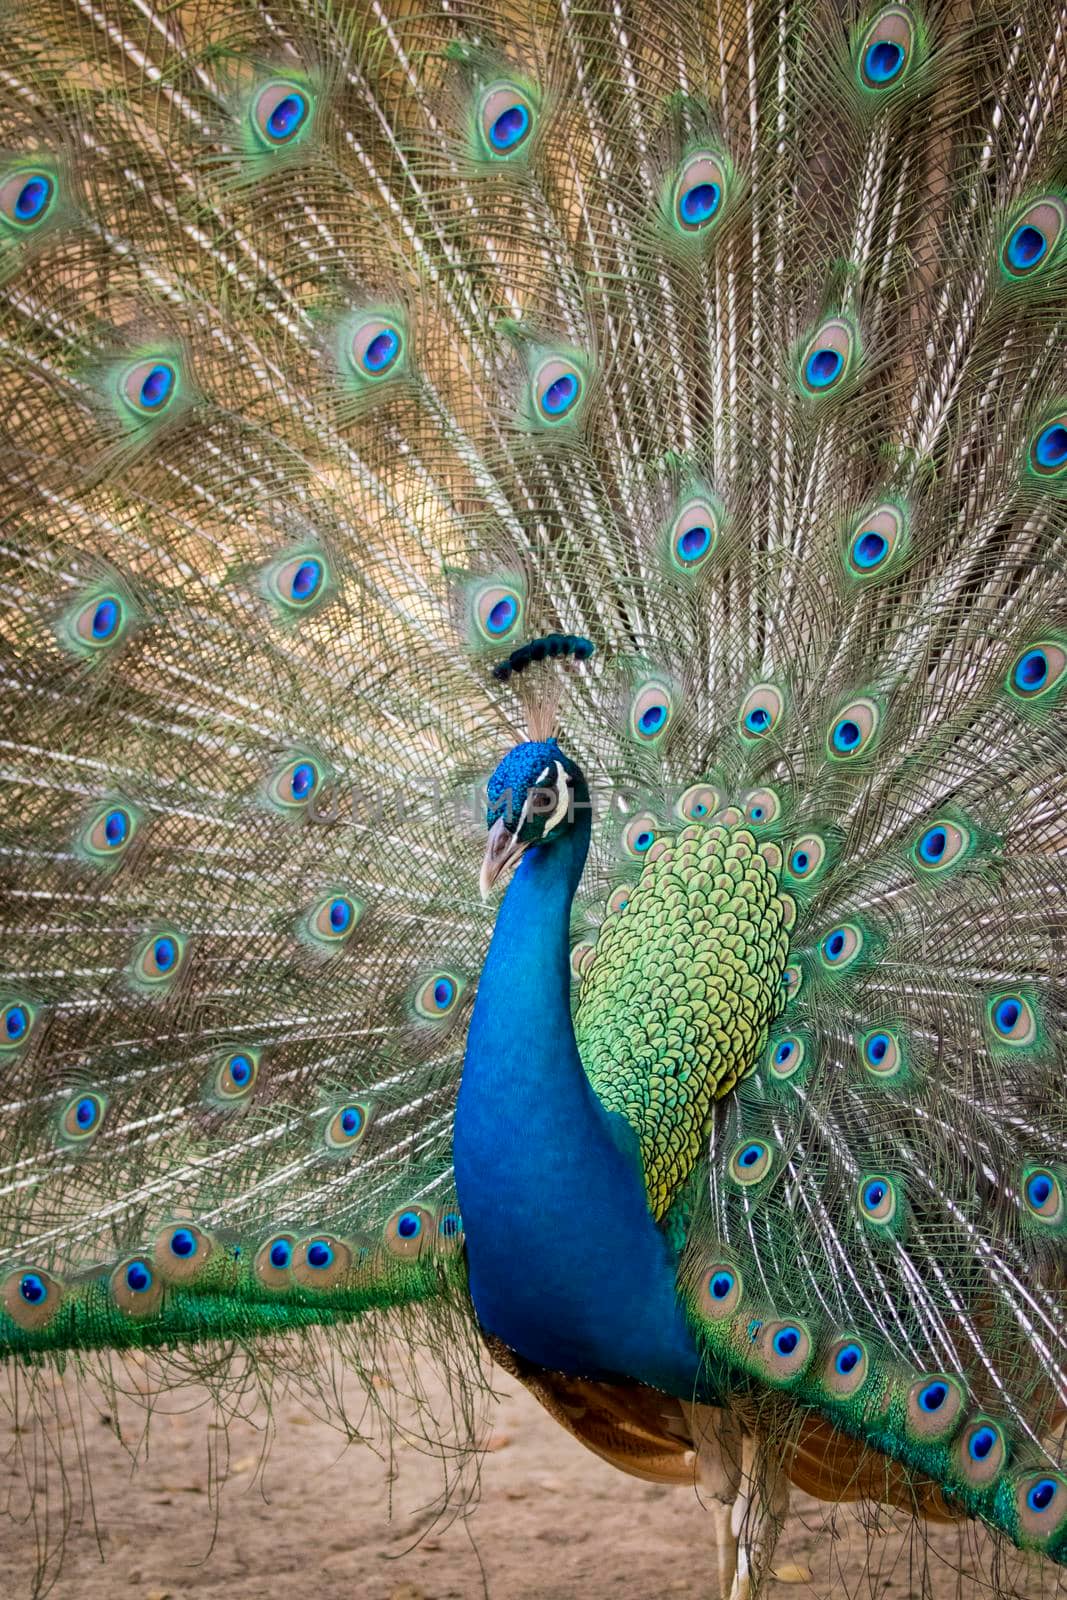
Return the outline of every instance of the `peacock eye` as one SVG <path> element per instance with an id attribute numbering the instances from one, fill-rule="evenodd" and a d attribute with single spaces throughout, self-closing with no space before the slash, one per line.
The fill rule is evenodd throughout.
<path id="1" fill-rule="evenodd" d="M 860 1051 L 864 1066 L 872 1073 L 882 1078 L 892 1076 L 899 1070 L 902 1060 L 899 1042 L 894 1034 L 884 1029 L 869 1032 L 862 1040 Z"/>
<path id="2" fill-rule="evenodd" d="M 1037 1016 L 1033 1006 L 1025 996 L 1017 993 L 995 995 L 989 1002 L 987 1008 L 987 1020 L 994 1042 L 1014 1048 L 1022 1048 L 1032 1045 L 1037 1038 L 1038 1030 Z"/>
<path id="3" fill-rule="evenodd" d="M 1067 466 L 1067 415 L 1061 415 L 1044 425 L 1034 437 L 1030 445 L 1029 458 L 1031 467 L 1038 476 L 1045 478 L 1057 477 Z"/>
<path id="4" fill-rule="evenodd" d="M 618 914 L 625 910 L 629 903 L 633 890 L 630 884 L 622 884 L 612 891 L 608 899 L 606 907 L 608 914 Z"/>
<path id="5" fill-rule="evenodd" d="M 890 88 L 903 80 L 913 56 L 915 44 L 915 25 L 907 10 L 898 6 L 889 6 L 880 13 L 863 35 L 857 53 L 857 66 L 860 83 L 869 91 L 877 92 Z"/>
<path id="6" fill-rule="evenodd" d="M 1028 1168 L 1024 1175 L 1023 1192 L 1026 1207 L 1032 1216 L 1046 1225 L 1058 1225 L 1064 1220 L 1065 1206 L 1063 1186 L 1059 1178 L 1048 1168 Z"/>
<path id="7" fill-rule="evenodd" d="M 699 1305 L 702 1315 L 715 1321 L 730 1317 L 736 1309 L 743 1295 L 743 1285 L 740 1273 L 730 1264 L 716 1261 L 702 1273 L 699 1282 Z"/>
<path id="8" fill-rule="evenodd" d="M 315 929 L 321 937 L 334 940 L 342 940 L 352 931 L 357 915 L 355 903 L 346 896 L 340 895 L 331 898 L 320 906 L 315 915 Z"/>
<path id="9" fill-rule="evenodd" d="M 864 943 L 863 931 L 855 924 L 845 923 L 831 930 L 824 938 L 820 946 L 820 957 L 825 966 L 836 971 L 844 970 L 850 966 L 861 953 Z"/>
<path id="10" fill-rule="evenodd" d="M 86 842 L 91 851 L 102 856 L 109 856 L 119 852 L 127 846 L 132 836 L 134 825 L 130 812 L 121 806 L 107 808 L 94 819 L 86 831 Z"/>
<path id="11" fill-rule="evenodd" d="M 789 876 L 799 882 L 809 882 L 817 876 L 825 860 L 826 851 L 825 844 L 821 837 L 815 834 L 807 834 L 796 840 L 789 853 L 786 865 Z"/>
<path id="12" fill-rule="evenodd" d="M 861 579 L 867 579 L 883 573 L 902 544 L 905 523 L 902 511 L 894 505 L 882 505 L 860 521 L 849 538 L 848 549 L 848 567 L 852 574 Z"/>
<path id="13" fill-rule="evenodd" d="M 126 609 L 122 597 L 117 594 L 102 593 L 94 596 L 80 607 L 72 617 L 73 630 L 78 639 L 93 650 L 115 644 L 126 629 Z"/>
<path id="14" fill-rule="evenodd" d="M 533 383 L 533 389 L 537 410 L 542 420 L 551 424 L 558 423 L 575 411 L 581 399 L 583 391 L 582 375 L 573 363 L 556 356 L 544 362 L 536 372 Z"/>
<path id="15" fill-rule="evenodd" d="M 361 376 L 372 379 L 381 379 L 394 370 L 403 355 L 404 347 L 403 331 L 399 325 L 382 317 L 370 317 L 359 324 L 352 333 L 349 347 L 351 364 Z"/>
<path id="16" fill-rule="evenodd" d="M 165 411 L 175 397 L 178 381 L 177 367 L 169 360 L 150 358 L 138 362 L 126 369 L 120 381 L 120 394 L 127 405 L 133 412 L 148 416 L 156 416 Z"/>
<path id="17" fill-rule="evenodd" d="M 521 598 L 517 591 L 501 584 L 493 584 L 483 589 L 477 594 L 474 605 L 474 612 L 479 630 L 486 641 L 494 643 L 504 640 L 515 633 L 521 621 L 523 608 Z"/>
<path id="18" fill-rule="evenodd" d="M 721 214 L 727 186 L 723 165 L 712 152 L 701 152 L 691 156 L 683 166 L 675 186 L 674 199 L 674 216 L 679 227 L 685 234 L 698 234 L 709 227 Z"/>
<path id="19" fill-rule="evenodd" d="M 230 1106 L 246 1101 L 253 1091 L 259 1074 L 260 1058 L 257 1052 L 249 1050 L 240 1050 L 226 1055 L 213 1071 L 208 1089 L 208 1097 L 221 1106 Z"/>
<path id="20" fill-rule="evenodd" d="M 436 1217 L 421 1205 L 409 1205 L 395 1212 L 386 1223 L 383 1233 L 384 1243 L 391 1254 L 404 1258 L 417 1258 L 433 1243 L 436 1233 Z"/>
<path id="21" fill-rule="evenodd" d="M 95 1092 L 83 1091 L 69 1100 L 60 1112 L 60 1136 L 65 1144 L 86 1146 L 96 1135 L 103 1125 L 107 1106 L 106 1096 Z"/>
<path id="22" fill-rule="evenodd" d="M 1017 656 L 1008 675 L 1007 687 L 1018 698 L 1025 701 L 1038 699 L 1056 688 L 1062 680 L 1067 669 L 1067 651 L 1057 640 L 1036 641 Z"/>
<path id="23" fill-rule="evenodd" d="M 308 94 L 298 85 L 284 81 L 273 81 L 262 88 L 254 99 L 251 112 L 253 127 L 260 137 L 269 147 L 280 147 L 291 143 L 309 124 L 312 107 Z"/>
<path id="24" fill-rule="evenodd" d="M 913 864 L 926 874 L 938 874 L 961 862 L 967 853 L 971 842 L 970 832 L 965 826 L 951 818 L 939 818 L 930 824 L 922 833 L 912 848 L 911 857 Z"/>
<path id="25" fill-rule="evenodd" d="M 781 1081 L 787 1080 L 797 1073 L 804 1061 L 806 1053 L 806 1047 L 803 1040 L 793 1034 L 771 1042 L 768 1048 L 767 1061 L 767 1070 L 772 1077 Z"/>
<path id="26" fill-rule="evenodd" d="M 669 531 L 669 547 L 672 564 L 683 572 L 692 573 L 703 567 L 716 548 L 720 531 L 722 515 L 721 509 L 706 498 L 697 498 L 687 502 L 675 517 Z"/>
<path id="27" fill-rule="evenodd" d="M 369 1117 L 367 1109 L 363 1104 L 354 1101 L 346 1104 L 336 1111 L 328 1123 L 325 1133 L 325 1141 L 329 1149 L 336 1151 L 351 1150 L 362 1141 L 369 1124 Z"/>
<path id="28" fill-rule="evenodd" d="M 839 760 L 851 759 L 869 749 L 876 736 L 880 721 L 880 712 L 874 701 L 862 697 L 852 702 L 845 707 L 831 726 L 827 736 L 827 748 L 831 758 Z"/>
<path id="29" fill-rule="evenodd" d="M 638 742 L 647 745 L 655 745 L 667 730 L 673 711 L 673 697 L 669 686 L 662 682 L 653 681 L 640 686 L 633 695 L 630 706 L 629 723 L 631 733 Z"/>
<path id="30" fill-rule="evenodd" d="M 687 788 L 678 800 L 676 809 L 679 816 L 688 822 L 704 822 L 723 808 L 724 796 L 720 790 L 709 784 L 696 784 Z"/>
<path id="31" fill-rule="evenodd" d="M 27 1044 L 31 1036 L 36 1020 L 36 1009 L 26 1001 L 15 999 L 3 1004 L 0 1010 L 0 1052 L 20 1050 Z"/>
<path id="32" fill-rule="evenodd" d="M 1018 279 L 1027 277 L 1048 266 L 1059 242 L 1067 216 L 1067 210 L 1057 195 L 1046 195 L 1034 202 L 1017 218 L 1006 235 L 1001 252 L 1001 262 L 1004 270 L 1011 277 Z"/>
<path id="33" fill-rule="evenodd" d="M 758 827 L 768 826 L 777 820 L 781 812 L 781 802 L 776 792 L 768 787 L 749 792 L 744 803 L 745 814 L 750 823 Z"/>
<path id="34" fill-rule="evenodd" d="M 282 564 L 274 575 L 274 587 L 279 598 L 289 605 L 302 608 L 311 605 L 320 594 L 325 580 L 325 569 L 323 563 L 317 556 L 306 555 L 296 557 Z"/>
<path id="35" fill-rule="evenodd" d="M 47 217 L 52 208 L 57 192 L 55 179 L 45 171 L 30 168 L 11 173 L 0 183 L 0 218 L 19 230 L 28 230 L 40 225 Z"/>
<path id="36" fill-rule="evenodd" d="M 656 841 L 658 826 L 655 819 L 648 813 L 641 813 L 631 819 L 624 828 L 622 836 L 623 849 L 628 855 L 640 859 L 648 852 Z"/>
<path id="37" fill-rule="evenodd" d="M 148 936 L 139 945 L 129 970 L 132 981 L 146 992 L 161 992 L 171 987 L 183 967 L 185 956 L 185 941 L 176 933 L 166 930 Z"/>
<path id="38" fill-rule="evenodd" d="M 897 1201 L 895 1187 L 889 1179 L 881 1176 L 875 1176 L 862 1179 L 858 1189 L 861 1212 L 869 1220 L 880 1225 L 888 1224 L 895 1216 Z"/>
<path id="39" fill-rule="evenodd" d="M 513 83 L 502 83 L 492 87 L 483 95 L 479 121 L 487 151 L 494 157 L 510 157 L 516 154 L 527 141 L 534 125 L 533 107 L 528 96 Z"/>
<path id="40" fill-rule="evenodd" d="M 434 973 L 420 983 L 415 993 L 414 1006 L 418 1015 L 430 1021 L 437 1021 L 449 1016 L 455 1011 L 465 986 L 463 980 L 451 972 L 442 971 Z"/>
<path id="41" fill-rule="evenodd" d="M 762 682 L 749 691 L 742 704 L 739 714 L 739 729 L 742 737 L 748 741 L 764 737 L 773 731 L 781 717 L 784 705 L 783 695 L 775 685 Z"/>
<path id="42" fill-rule="evenodd" d="M 801 354 L 799 371 L 802 390 L 812 396 L 823 396 L 838 386 L 848 373 L 852 363 L 856 341 L 853 329 L 844 321 L 832 319 L 824 323 L 811 338 Z"/>
<path id="43" fill-rule="evenodd" d="M 730 1158 L 728 1168 L 731 1178 L 740 1185 L 749 1186 L 759 1182 L 766 1176 L 772 1166 L 772 1154 L 767 1144 L 760 1140 L 750 1140 L 744 1142 L 737 1147 Z"/>

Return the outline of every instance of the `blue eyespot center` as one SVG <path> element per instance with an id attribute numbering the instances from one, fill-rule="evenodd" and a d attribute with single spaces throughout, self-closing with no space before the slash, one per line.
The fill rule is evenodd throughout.
<path id="1" fill-rule="evenodd" d="M 676 549 L 681 559 L 686 562 L 694 562 L 704 556 L 710 547 L 712 535 L 710 527 L 702 524 L 684 530 L 678 538 Z"/>
<path id="2" fill-rule="evenodd" d="M 284 96 L 273 109 L 266 122 L 266 130 L 271 139 L 278 142 L 284 142 L 293 137 L 306 119 L 309 107 L 307 99 L 302 93 L 294 90 Z"/>
<path id="3" fill-rule="evenodd" d="M 352 918 L 352 911 L 349 902 L 341 897 L 331 902 L 329 910 L 329 921 L 332 929 L 338 933 L 344 932 L 348 927 Z"/>
<path id="4" fill-rule="evenodd" d="M 39 1305 L 46 1300 L 48 1291 L 45 1283 L 38 1273 L 27 1273 L 19 1281 L 19 1292 L 22 1299 L 31 1306 Z"/>
<path id="5" fill-rule="evenodd" d="M 720 1301 L 726 1298 L 734 1287 L 735 1279 L 732 1273 L 725 1271 L 718 1271 L 711 1276 L 709 1287 L 711 1298 Z"/>
<path id="6" fill-rule="evenodd" d="M 888 554 L 889 544 L 885 536 L 873 530 L 869 530 L 858 534 L 853 546 L 853 559 L 858 566 L 864 569 L 870 569 L 880 564 Z"/>
<path id="7" fill-rule="evenodd" d="M 667 721 L 667 710 L 666 705 L 659 704 L 647 707 L 638 719 L 639 730 L 644 734 L 651 735 L 661 730 Z"/>
<path id="8" fill-rule="evenodd" d="M 94 612 L 91 627 L 92 636 L 95 640 L 104 641 L 111 637 L 116 631 L 120 618 L 120 609 L 117 601 L 107 597 L 98 603 Z"/>
<path id="9" fill-rule="evenodd" d="M 757 707 L 748 713 L 745 719 L 745 725 L 751 732 L 763 732 L 770 726 L 771 718 L 769 711 L 763 707 Z"/>
<path id="10" fill-rule="evenodd" d="M 891 82 L 901 71 L 905 58 L 905 51 L 899 42 L 887 40 L 874 42 L 867 50 L 864 60 L 864 70 L 868 79 L 880 85 Z"/>
<path id="11" fill-rule="evenodd" d="M 81 1130 L 86 1131 L 91 1128 L 97 1119 L 99 1112 L 99 1104 L 92 1096 L 86 1096 L 78 1101 L 75 1110 L 75 1121 Z"/>
<path id="12" fill-rule="evenodd" d="M 341 1114 L 340 1121 L 341 1127 L 346 1136 L 353 1137 L 362 1129 L 364 1117 L 361 1109 L 355 1106 L 345 1107 Z"/>
<path id="13" fill-rule="evenodd" d="M 1022 1004 L 1016 997 L 1007 997 L 998 1003 L 994 1012 L 994 1025 L 998 1032 L 1004 1035 L 1009 1035 L 1017 1025 L 1022 1013 Z"/>
<path id="14" fill-rule="evenodd" d="M 805 377 L 812 388 L 825 388 L 837 379 L 843 369 L 844 359 L 840 352 L 830 347 L 824 347 L 811 352 L 805 365 Z"/>
<path id="15" fill-rule="evenodd" d="M 29 1023 L 28 1013 L 23 1006 L 16 1004 L 7 1008 L 4 1017 L 4 1027 L 7 1038 L 11 1041 L 16 1041 L 22 1038 L 28 1029 Z"/>
<path id="16" fill-rule="evenodd" d="M 654 834 L 648 830 L 644 830 L 635 837 L 634 844 L 634 848 L 639 852 L 644 852 L 648 850 L 654 841 Z"/>
<path id="17" fill-rule="evenodd" d="M 856 1344 L 847 1344 L 839 1350 L 835 1362 L 835 1369 L 840 1376 L 848 1376 L 862 1360 L 862 1349 Z"/>
<path id="18" fill-rule="evenodd" d="M 196 1254 L 198 1247 L 197 1238 L 189 1228 L 176 1228 L 171 1236 L 170 1245 L 171 1252 L 180 1259 L 189 1259 Z"/>
<path id="19" fill-rule="evenodd" d="M 241 1055 L 235 1055 L 229 1061 L 229 1071 L 232 1082 L 238 1087 L 244 1087 L 251 1080 L 253 1068 L 251 1060 L 247 1056 Z"/>
<path id="20" fill-rule="evenodd" d="M 174 965 L 177 958 L 177 950 L 174 940 L 169 937 L 161 937 L 154 942 L 153 949 L 153 957 L 157 970 L 162 973 L 168 972 Z"/>
<path id="21" fill-rule="evenodd" d="M 997 1435 L 992 1428 L 983 1426 L 975 1430 L 968 1440 L 968 1452 L 971 1458 L 977 1462 L 985 1460 L 993 1449 L 997 1442 Z"/>
<path id="22" fill-rule="evenodd" d="M 573 373 L 564 373 L 548 386 L 542 398 L 541 405 L 546 414 L 554 417 L 564 415 L 576 401 L 579 390 L 578 378 Z"/>
<path id="23" fill-rule="evenodd" d="M 303 762 L 294 767 L 290 781 L 290 786 L 293 797 L 299 800 L 306 798 L 311 792 L 315 786 L 316 778 L 315 768 L 311 763 Z"/>
<path id="24" fill-rule="evenodd" d="M 38 220 L 46 209 L 53 192 L 54 186 L 51 179 L 42 174 L 33 174 L 24 182 L 14 203 L 13 211 L 15 219 L 19 222 L 25 224 Z"/>
<path id="25" fill-rule="evenodd" d="M 396 1225 L 398 1235 L 403 1239 L 409 1240 L 418 1237 L 421 1231 L 422 1225 L 420 1217 L 414 1211 L 405 1211 L 399 1218 Z"/>
<path id="26" fill-rule="evenodd" d="M 1044 684 L 1048 676 L 1048 659 L 1045 651 L 1038 649 L 1027 651 L 1015 665 L 1014 680 L 1017 687 L 1024 692 L 1036 690 Z"/>
<path id="27" fill-rule="evenodd" d="M 1054 1192 L 1054 1184 L 1050 1176 L 1044 1173 L 1035 1173 L 1029 1180 L 1027 1186 L 1027 1198 L 1030 1204 L 1035 1210 L 1039 1210 L 1046 1206 Z"/>
<path id="28" fill-rule="evenodd" d="M 129 818 L 124 811 L 116 809 L 108 813 L 104 826 L 104 834 L 107 844 L 113 848 L 124 842 L 128 834 Z"/>
<path id="29" fill-rule="evenodd" d="M 888 1192 L 887 1186 L 880 1180 L 873 1180 L 865 1186 L 863 1193 L 863 1204 L 866 1210 L 873 1212 L 878 1209 L 886 1199 Z"/>
<path id="30" fill-rule="evenodd" d="M 289 1265 L 292 1254 L 292 1246 L 287 1240 L 279 1239 L 272 1244 L 269 1253 L 270 1264 L 275 1268 L 280 1270 L 285 1268 Z"/>
<path id="31" fill-rule="evenodd" d="M 721 190 L 719 185 L 712 182 L 703 182 L 693 186 L 684 192 L 680 199 L 679 208 L 683 221 L 691 227 L 698 227 L 710 220 L 719 208 L 721 197 Z"/>
<path id="32" fill-rule="evenodd" d="M 489 128 L 489 142 L 495 150 L 503 152 L 514 149 L 525 137 L 530 127 L 530 116 L 526 107 L 520 102 L 516 102 L 498 115 Z"/>
<path id="33" fill-rule="evenodd" d="M 455 986 L 451 979 L 441 978 L 435 983 L 433 993 L 434 1004 L 440 1009 L 447 1009 L 452 1002 L 455 994 Z"/>
<path id="34" fill-rule="evenodd" d="M 866 1054 L 869 1061 L 875 1065 L 882 1064 L 890 1050 L 890 1041 L 888 1035 L 882 1033 L 873 1035 L 867 1040 Z"/>
<path id="35" fill-rule="evenodd" d="M 174 382 L 174 369 L 167 364 L 157 363 L 150 370 L 142 382 L 139 394 L 140 405 L 147 410 L 155 410 L 162 406 L 168 398 Z"/>
<path id="36" fill-rule="evenodd" d="M 851 752 L 859 745 L 861 738 L 861 732 L 857 723 L 849 718 L 844 718 L 835 725 L 832 737 L 835 748 L 844 752 Z"/>
<path id="37" fill-rule="evenodd" d="M 152 1274 L 145 1262 L 139 1260 L 130 1263 L 126 1268 L 125 1279 L 127 1287 L 134 1293 L 140 1294 L 146 1292 L 152 1285 Z"/>
<path id="38" fill-rule="evenodd" d="M 790 1060 L 794 1053 L 795 1047 L 792 1041 L 787 1040 L 780 1043 L 776 1050 L 774 1058 L 776 1064 L 780 1066 L 785 1064 Z"/>
<path id="39" fill-rule="evenodd" d="M 1058 1486 L 1055 1481 L 1047 1478 L 1039 1481 L 1031 1487 L 1027 1495 L 1027 1504 L 1030 1510 L 1037 1513 L 1041 1513 L 1048 1510 L 1058 1494 Z"/>
<path id="40" fill-rule="evenodd" d="M 921 1390 L 918 1398 L 920 1407 L 924 1411 L 928 1413 L 934 1413 L 941 1409 L 948 1397 L 948 1386 L 943 1382 L 938 1380 L 930 1383 Z"/>
<path id="41" fill-rule="evenodd" d="M 739 1165 L 747 1169 L 753 1168 L 762 1159 L 766 1152 L 766 1147 L 755 1141 L 744 1148 L 738 1158 Z"/>
<path id="42" fill-rule="evenodd" d="M 947 843 L 946 829 L 939 825 L 933 827 L 926 832 L 921 839 L 919 849 L 922 859 L 931 864 L 938 862 L 944 854 Z"/>
<path id="43" fill-rule="evenodd" d="M 832 960 L 839 958 L 845 948 L 845 935 L 841 930 L 837 930 L 828 936 L 825 945 L 825 952 L 828 958 Z"/>
<path id="44" fill-rule="evenodd" d="M 334 1259 L 334 1252 L 328 1243 L 322 1239 L 311 1243 L 308 1247 L 306 1257 L 308 1265 L 317 1270 L 325 1269 L 331 1265 Z"/>
<path id="45" fill-rule="evenodd" d="M 307 558 L 300 563 L 292 577 L 291 588 L 291 599 L 304 603 L 314 597 L 320 587 L 323 576 L 323 568 L 321 562 L 313 558 Z"/>
<path id="46" fill-rule="evenodd" d="M 789 1357 L 796 1351 L 801 1341 L 800 1331 L 791 1325 L 778 1330 L 773 1339 L 773 1348 L 776 1354 L 782 1357 Z"/>
<path id="47" fill-rule="evenodd" d="M 363 355 L 363 367 L 374 376 L 382 372 L 395 360 L 401 344 L 396 330 L 387 327 L 383 329 L 371 339 Z"/>
<path id="48" fill-rule="evenodd" d="M 499 635 L 505 633 L 514 623 L 517 613 L 517 606 L 515 600 L 509 596 L 505 596 L 496 602 L 489 612 L 486 621 L 486 627 L 488 632 L 493 635 Z"/>
<path id="49" fill-rule="evenodd" d="M 1039 262 L 1047 250 L 1047 241 L 1045 235 L 1037 228 L 1030 224 L 1022 224 L 1013 232 L 1008 245 L 1008 258 L 1011 265 L 1021 270 L 1028 270 Z"/>
<path id="50" fill-rule="evenodd" d="M 1061 423 L 1056 423 L 1046 428 L 1039 434 L 1035 447 L 1036 462 L 1043 468 L 1056 469 L 1067 463 L 1067 426 Z"/>

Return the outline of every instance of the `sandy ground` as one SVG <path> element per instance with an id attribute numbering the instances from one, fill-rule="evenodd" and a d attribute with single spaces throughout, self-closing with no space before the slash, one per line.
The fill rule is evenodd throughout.
<path id="1" fill-rule="evenodd" d="M 98 1531 L 85 1518 L 69 1534 L 54 1600 L 180 1600 L 221 1595 L 233 1600 L 567 1600 L 652 1600 L 661 1596 L 714 1600 L 710 1518 L 693 1491 L 651 1485 L 622 1475 L 567 1437 L 522 1388 L 501 1375 L 476 1504 L 452 1521 L 437 1516 L 432 1503 L 441 1489 L 441 1463 L 410 1442 L 400 1446 L 391 1465 L 364 1445 L 349 1445 L 292 1399 L 279 1402 L 274 1418 L 277 1434 L 264 1467 L 261 1456 L 264 1434 L 246 1421 L 213 1427 L 203 1392 L 191 1389 L 166 1403 L 183 1409 L 153 1417 L 150 1453 L 134 1470 L 104 1407 L 110 1404 L 133 1441 L 144 1421 L 138 1408 L 90 1390 L 82 1421 Z M 967 1600 L 987 1592 L 989 1554 L 952 1530 L 937 1530 L 924 1548 L 895 1530 L 870 1541 L 850 1512 L 839 1509 L 828 1529 L 823 1508 L 797 1495 L 778 1561 L 811 1569 L 811 1581 L 772 1584 L 768 1600 L 828 1600 L 863 1594 L 882 1600 Z M 18 1600 L 33 1593 L 34 1535 L 30 1522 L 0 1519 L 0 1596 Z M 25 1509 L 24 1469 L 13 1456 L 41 1460 L 39 1430 L 30 1426 L 15 1436 L 9 1419 L 0 1417 L 0 1481 L 15 1517 Z M 1027 1599 L 1059 1592 L 1047 1567 L 1024 1578 L 1019 1591 Z M 228 1477 L 221 1496 L 209 1495 L 209 1462 L 219 1460 L 220 1444 L 228 1448 Z"/>

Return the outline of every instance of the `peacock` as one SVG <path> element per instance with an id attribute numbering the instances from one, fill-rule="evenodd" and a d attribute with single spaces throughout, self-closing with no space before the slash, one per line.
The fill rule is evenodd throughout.
<path id="1" fill-rule="evenodd" d="M 367 1377 L 384 1339 L 430 1354 L 453 1384 L 456 1445 L 466 1449 L 491 1358 L 523 1381 L 573 1436 L 623 1469 L 665 1482 L 702 1481 L 714 1518 L 707 1590 L 740 1600 L 766 1587 L 791 1487 L 968 1524 L 1031 1553 L 1027 1594 L 1067 1558 L 1064 1023 L 1067 620 L 1067 10 L 1061 0 L 670 0 L 18 0 L 1 14 L 0 279 L 3 362 L 3 936 L 0 960 L 0 1348 L 21 1404 L 57 1420 L 54 1385 L 150 1356 L 162 1383 L 250 1370 L 263 1389 L 335 1357 Z"/>

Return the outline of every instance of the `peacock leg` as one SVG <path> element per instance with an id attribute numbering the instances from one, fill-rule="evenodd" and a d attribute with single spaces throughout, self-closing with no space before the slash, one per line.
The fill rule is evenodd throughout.
<path id="1" fill-rule="evenodd" d="M 715 1530 L 720 1600 L 729 1600 L 733 1590 L 737 1561 L 737 1539 L 732 1523 L 733 1508 L 742 1479 L 743 1461 L 741 1424 L 735 1414 L 728 1410 L 695 1404 L 684 1406 L 691 1430 L 697 1459 L 697 1479 L 708 1500 Z"/>
<path id="2" fill-rule="evenodd" d="M 743 1436 L 741 1491 L 733 1504 L 732 1528 L 737 1550 L 737 1569 L 728 1600 L 754 1600 L 762 1592 L 763 1584 L 772 1574 L 771 1561 L 788 1512 L 789 1500 L 789 1477 L 762 1447 L 759 1436 L 746 1431 Z"/>

